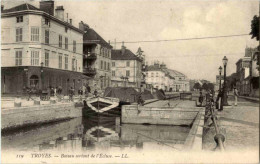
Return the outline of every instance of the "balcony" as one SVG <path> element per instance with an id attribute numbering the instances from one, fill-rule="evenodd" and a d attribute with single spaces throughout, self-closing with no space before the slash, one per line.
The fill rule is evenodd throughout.
<path id="1" fill-rule="evenodd" d="M 94 76 L 96 73 L 96 69 L 94 68 L 86 67 L 88 68 L 83 68 L 83 74 L 87 75 L 88 76 Z"/>
<path id="2" fill-rule="evenodd" d="M 91 60 L 96 60 L 97 58 L 97 54 L 95 53 L 87 53 L 89 54 L 84 54 L 84 59 Z"/>

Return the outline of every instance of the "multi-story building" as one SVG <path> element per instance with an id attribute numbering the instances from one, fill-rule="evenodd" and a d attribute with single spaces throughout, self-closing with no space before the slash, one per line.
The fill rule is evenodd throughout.
<path id="1" fill-rule="evenodd" d="M 250 95 L 252 96 L 259 97 L 259 67 L 260 59 L 259 55 L 260 57 L 259 51 L 255 51 L 253 54 L 252 59 L 251 69 L 251 73 L 252 73 L 250 81 L 251 83 L 251 93 Z"/>
<path id="2" fill-rule="evenodd" d="M 236 84 L 236 86 L 240 95 L 252 95 L 253 88 L 252 87 L 252 79 L 253 77 L 257 77 L 256 62 L 256 60 L 254 60 L 254 55 L 257 50 L 254 48 L 246 48 L 245 51 L 245 56 L 237 61 L 236 65 L 237 67 L 236 71 L 238 78 Z"/>
<path id="3" fill-rule="evenodd" d="M 139 87 L 141 86 L 142 78 L 142 65 L 143 57 L 142 59 L 139 53 L 139 56 L 133 53 L 123 45 L 121 49 L 113 50 L 112 51 L 112 65 L 111 70 L 112 68 L 112 86 L 117 87 Z"/>
<path id="4" fill-rule="evenodd" d="M 153 64 L 155 65 L 151 65 L 147 67 L 146 72 L 146 83 L 149 84 L 153 85 L 154 88 L 161 89 L 167 91 L 172 91 L 176 92 L 183 91 L 190 91 L 189 81 L 187 79 L 185 75 L 175 70 L 168 69 L 165 64 L 160 64 L 157 62 Z"/>
<path id="5" fill-rule="evenodd" d="M 91 81 L 90 79 L 89 82 L 90 87 L 103 90 L 111 85 L 111 52 L 112 46 L 108 43 L 93 29 L 88 26 L 88 25 L 81 21 L 79 24 L 79 28 L 84 31 L 84 38 L 83 51 L 84 55 L 83 60 L 83 74 L 84 74 L 91 77 Z"/>
<path id="6" fill-rule="evenodd" d="M 54 13 L 54 1 L 40 1 L 40 9 L 34 6 L 26 3 L 9 9 L 2 10 L 1 19 L 1 37 L 2 41 L 1 50 L 2 67 L 1 68 L 2 74 L 1 85 L 2 93 L 17 93 L 22 92 L 25 87 L 30 87 L 36 90 L 43 90 L 49 87 L 62 87 L 63 94 L 67 94 L 68 89 L 72 87 L 76 90 L 82 86 L 83 81 L 88 78 L 82 74 L 83 70 L 82 65 L 83 50 L 82 45 L 84 32 L 72 25 L 72 19 L 65 21 L 64 16 L 64 10 L 62 6 L 57 6 Z"/>

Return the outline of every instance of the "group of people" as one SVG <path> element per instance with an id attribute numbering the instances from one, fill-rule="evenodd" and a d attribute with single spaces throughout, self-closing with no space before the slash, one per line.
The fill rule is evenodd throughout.
<path id="1" fill-rule="evenodd" d="M 224 96 L 223 88 L 219 90 L 216 100 L 216 108 L 219 109 L 220 109 L 221 102 Z M 214 91 L 208 90 L 206 96 L 206 100 L 208 100 L 214 102 Z M 234 95 L 234 99 L 235 97 L 234 105 L 237 106 L 237 102 L 238 92 L 235 86 L 233 91 Z M 201 104 L 199 104 L 201 107 L 204 101 L 204 97 L 201 91 L 200 92 L 199 99 L 199 103 Z"/>
<path id="2" fill-rule="evenodd" d="M 38 90 L 38 93 L 35 88 L 36 87 L 30 86 L 32 87 L 24 87 L 24 93 L 27 93 L 28 97 L 28 102 L 31 98 L 32 100 L 31 96 L 34 92 L 39 94 L 41 99 L 47 99 L 51 97 L 58 97 L 58 98 L 62 95 L 62 91 L 63 91 L 61 86 L 54 87 L 50 86 L 45 90 Z M 84 94 L 86 98 L 87 97 L 88 97 L 91 92 L 91 88 L 87 85 L 83 85 L 83 87 L 80 87 L 78 90 L 78 94 L 81 98 Z M 73 97 L 75 94 L 75 89 L 72 87 L 71 86 L 68 90 L 69 99 L 72 101 Z M 94 94 L 95 95 L 97 96 L 97 92 L 95 89 Z"/>

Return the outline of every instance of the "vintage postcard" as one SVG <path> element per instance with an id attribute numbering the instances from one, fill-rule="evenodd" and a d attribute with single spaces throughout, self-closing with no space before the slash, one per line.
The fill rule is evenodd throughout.
<path id="1" fill-rule="evenodd" d="M 253 0 L 1 0 L 1 164 L 34 163 L 70 163 L 81 164 L 104 163 L 243 163 L 259 163 L 259 73 L 260 69 L 259 22 L 259 0 Z"/>

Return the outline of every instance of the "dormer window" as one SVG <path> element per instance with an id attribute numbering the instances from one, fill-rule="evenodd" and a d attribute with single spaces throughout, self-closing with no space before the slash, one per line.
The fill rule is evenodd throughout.
<path id="1" fill-rule="evenodd" d="M 23 22 L 23 16 L 18 16 L 17 18 L 16 16 L 17 23 Z"/>
<path id="2" fill-rule="evenodd" d="M 45 25 L 51 26 L 50 25 L 50 20 L 47 18 L 45 18 Z"/>

